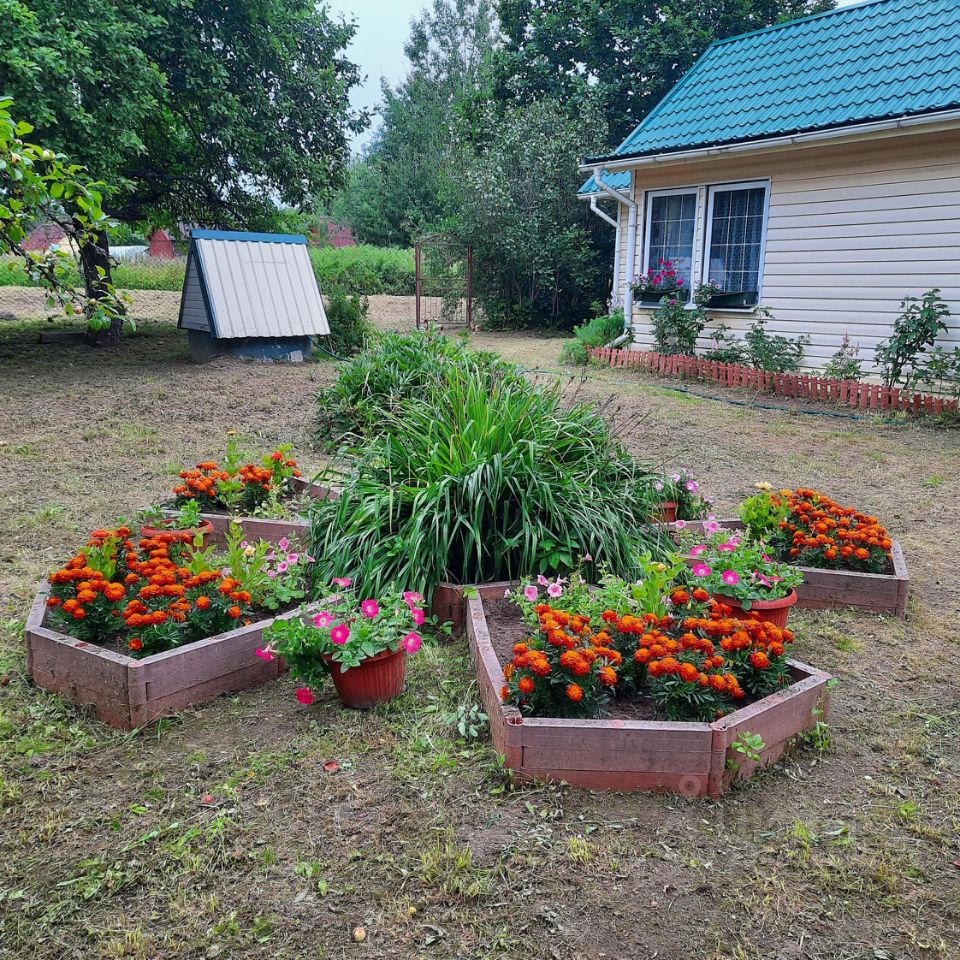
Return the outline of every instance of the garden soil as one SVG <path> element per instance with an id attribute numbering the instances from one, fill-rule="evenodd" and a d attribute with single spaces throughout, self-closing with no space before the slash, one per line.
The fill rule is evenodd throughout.
<path id="1" fill-rule="evenodd" d="M 814 486 L 882 518 L 905 548 L 913 592 L 906 621 L 844 612 L 799 611 L 796 656 L 840 678 L 829 723 L 811 742 L 719 801 L 579 791 L 559 784 L 514 789 L 506 782 L 481 725 L 470 735 L 476 696 L 464 643 L 438 645 L 413 658 L 405 697 L 369 713 L 342 710 L 329 688 L 310 709 L 297 704 L 290 679 L 200 706 L 133 736 L 112 731 L 28 683 L 21 628 L 38 581 L 81 542 L 86 532 L 165 498 L 179 468 L 217 454 L 233 428 L 256 450 L 289 440 L 308 469 L 323 462 L 309 446 L 314 393 L 335 375 L 334 364 L 260 365 L 224 359 L 195 367 L 174 321 L 146 319 L 116 352 L 38 344 L 41 323 L 0 322 L 0 958 L 4 960 L 204 960 L 208 958 L 478 958 L 664 960 L 953 960 L 960 955 L 960 704 L 958 677 L 960 597 L 956 533 L 960 526 L 960 432 L 901 420 L 806 414 L 797 405 L 765 410 L 766 399 L 727 391 L 724 400 L 704 399 L 628 371 L 558 367 L 559 337 L 537 334 L 477 334 L 474 341 L 561 383 L 569 395 L 601 403 L 631 451 L 656 467 L 690 466 L 726 515 L 757 481 Z M 411 323 L 411 302 L 371 297 L 373 315 L 385 328 Z"/>

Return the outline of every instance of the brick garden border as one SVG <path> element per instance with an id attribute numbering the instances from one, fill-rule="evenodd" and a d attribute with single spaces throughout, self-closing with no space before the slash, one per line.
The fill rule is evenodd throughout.
<path id="1" fill-rule="evenodd" d="M 285 668 L 281 657 L 269 662 L 255 657 L 255 650 L 262 645 L 262 632 L 276 620 L 298 616 L 300 608 L 167 651 L 137 659 L 80 640 L 47 627 L 49 584 L 43 584 L 37 594 L 28 617 L 25 632 L 28 672 L 37 686 L 62 695 L 90 711 L 99 720 L 123 730 L 135 729 L 190 706 L 277 679 Z M 315 603 L 307 609 L 320 608 Z"/>
<path id="2" fill-rule="evenodd" d="M 891 548 L 892 573 L 879 574 L 808 567 L 797 567 L 804 575 L 803 583 L 796 588 L 799 597 L 796 607 L 800 609 L 836 609 L 853 608 L 873 613 L 891 613 L 905 618 L 909 595 L 910 579 L 900 542 L 894 541 Z M 723 529 L 744 529 L 744 524 L 738 519 L 717 520 Z M 703 529 L 700 522 L 686 522 L 686 530 Z M 668 525 L 676 530 L 676 523 Z"/>
<path id="3" fill-rule="evenodd" d="M 805 374 L 783 374 L 760 370 L 739 364 L 723 363 L 703 358 L 627 349 L 591 348 L 589 352 L 592 359 L 611 367 L 638 368 L 658 376 L 692 379 L 725 387 L 767 392 L 787 398 L 834 402 L 856 408 L 878 411 L 900 411 L 928 415 L 956 414 L 960 411 L 958 401 L 927 394 L 913 393 L 872 383 L 845 381 Z"/>
<path id="4" fill-rule="evenodd" d="M 252 517 L 234 517 L 225 513 L 202 513 L 201 518 L 210 522 L 214 527 L 207 541 L 221 548 L 225 543 L 232 519 L 242 523 L 245 533 L 252 539 L 261 539 L 275 544 L 284 537 L 298 537 L 308 530 L 308 525 L 305 521 L 296 519 L 275 519 Z M 339 489 L 318 484 L 298 478 L 292 478 L 292 484 L 298 492 L 306 492 L 308 496 L 314 499 L 337 499 L 340 494 Z M 175 516 L 177 511 L 171 508 L 163 511 L 167 516 Z"/>
<path id="5" fill-rule="evenodd" d="M 719 797 L 736 779 L 749 777 L 759 767 L 777 761 L 798 736 L 829 716 L 829 674 L 793 660 L 789 661 L 794 684 L 713 723 L 525 718 L 515 706 L 502 704 L 499 693 L 506 680 L 490 638 L 482 600 L 502 598 L 506 583 L 478 586 L 479 596 L 465 599 L 466 632 L 477 675 L 480 694 L 488 717 L 495 749 L 501 754 L 516 781 L 541 780 L 560 781 L 591 789 L 669 791 L 691 796 Z M 758 762 L 748 761 L 731 746 L 743 734 L 760 734 L 765 745 Z M 728 760 L 738 764 L 737 768 L 728 767 Z"/>

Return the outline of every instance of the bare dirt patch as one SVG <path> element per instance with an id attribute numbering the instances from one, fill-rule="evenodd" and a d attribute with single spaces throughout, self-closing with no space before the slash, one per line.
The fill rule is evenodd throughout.
<path id="1" fill-rule="evenodd" d="M 37 328 L 0 322 L 0 678 L 0 836 L 0 958 L 183 960 L 208 957 L 653 958 L 672 960 L 860 960 L 955 957 L 960 935 L 958 908 L 960 796 L 960 703 L 956 683 L 960 598 L 954 532 L 960 525 L 960 437 L 918 425 L 804 414 L 702 399 L 614 370 L 560 371 L 569 392 L 606 404 L 631 450 L 654 464 L 693 466 L 725 514 L 757 480 L 817 486 L 884 519 L 907 553 L 915 588 L 907 622 L 838 612 L 801 612 L 796 656 L 841 677 L 828 734 L 717 803 L 662 796 L 593 794 L 561 787 L 506 789 L 487 742 L 460 738 L 456 712 L 474 701 L 464 644 L 434 648 L 413 661 L 406 697 L 368 715 L 341 710 L 329 690 L 312 709 L 298 706 L 289 680 L 206 705 L 132 738 L 110 731 L 27 683 L 20 630 L 35 584 L 88 530 L 164 497 L 176 469 L 218 451 L 230 427 L 259 447 L 292 440 L 309 468 L 321 462 L 307 447 L 313 394 L 335 371 L 334 364 L 257 365 L 225 360 L 195 367 L 172 323 L 148 322 L 115 353 L 38 345 Z M 478 334 L 474 342 L 532 368 L 556 371 L 560 339 L 532 334 Z M 375 318 L 389 327 L 409 305 L 371 299 Z M 367 944 L 353 944 L 350 931 L 359 923 L 370 931 Z"/>

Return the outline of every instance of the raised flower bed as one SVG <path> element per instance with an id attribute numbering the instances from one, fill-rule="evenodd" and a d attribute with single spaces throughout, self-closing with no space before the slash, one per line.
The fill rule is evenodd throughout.
<path id="1" fill-rule="evenodd" d="M 25 631 L 29 672 L 37 685 L 71 698 L 107 723 L 127 730 L 222 693 L 240 690 L 277 676 L 282 663 L 255 658 L 263 631 L 304 599 L 310 556 L 296 552 L 295 546 L 243 540 L 240 530 L 231 531 L 224 553 L 183 541 L 175 533 L 163 532 L 154 537 L 137 537 L 128 526 L 93 531 L 87 544 L 61 568 L 53 572 L 33 603 Z"/>
<path id="2" fill-rule="evenodd" d="M 616 718 L 604 719 L 530 717 L 501 698 L 507 679 L 488 625 L 484 604 L 502 598 L 505 584 L 492 584 L 479 588 L 478 595 L 465 598 L 466 632 L 477 673 L 479 690 L 488 716 L 494 745 L 516 780 L 553 780 L 593 789 L 671 791 L 690 796 L 718 797 L 739 777 L 749 776 L 757 767 L 777 761 L 800 735 L 828 716 L 830 675 L 792 659 L 787 661 L 790 685 L 711 722 L 698 722 Z M 755 751 L 739 749 L 743 743 L 763 743 Z"/>
<path id="3" fill-rule="evenodd" d="M 91 712 L 98 720 L 127 731 L 219 696 L 247 689 L 277 678 L 285 668 L 282 660 L 265 661 L 254 654 L 262 644 L 262 633 L 278 619 L 296 617 L 298 610 L 244 624 L 236 628 L 193 643 L 137 659 L 126 654 L 75 638 L 52 628 L 48 622 L 50 585 L 44 585 L 38 593 L 26 623 L 27 669 L 36 685 L 62 695 Z"/>
<path id="4" fill-rule="evenodd" d="M 335 488 L 304 479 L 296 461 L 290 457 L 289 447 L 283 446 L 263 457 L 260 464 L 253 464 L 239 449 L 232 437 L 222 462 L 210 460 L 180 472 L 180 481 L 173 489 L 174 501 L 159 510 L 163 516 L 176 517 L 179 509 L 200 507 L 199 519 L 210 527 L 209 543 L 223 545 L 232 520 L 241 521 L 248 537 L 276 542 L 282 538 L 301 536 L 307 527 L 297 508 L 297 502 L 306 499 L 335 499 L 339 492 Z"/>
<path id="5" fill-rule="evenodd" d="M 740 511 L 746 519 L 736 518 L 674 523 L 670 527 L 683 538 L 692 532 L 710 535 L 720 529 L 747 530 L 757 538 L 766 539 L 783 524 L 782 533 L 771 538 L 771 549 L 803 575 L 803 580 L 795 587 L 798 597 L 797 607 L 805 609 L 840 609 L 849 607 L 875 613 L 889 613 L 905 617 L 909 594 L 909 575 L 902 549 L 873 518 L 837 504 L 824 495 L 810 490 L 772 492 L 769 484 L 760 483 L 760 493 L 744 502 Z M 851 529 L 853 533 L 837 540 L 836 532 Z M 783 501 L 782 515 L 769 512 L 772 507 L 779 508 Z M 814 529 L 813 525 L 825 522 L 827 527 Z M 857 540 L 860 530 L 869 535 Z M 843 569 L 846 564 L 861 569 Z M 801 520 L 809 516 L 811 524 Z"/>

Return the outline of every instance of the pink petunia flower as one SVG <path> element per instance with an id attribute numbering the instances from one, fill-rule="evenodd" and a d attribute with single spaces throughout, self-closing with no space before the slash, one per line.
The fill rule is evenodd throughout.
<path id="1" fill-rule="evenodd" d="M 541 586 L 545 587 L 549 586 L 550 582 L 544 575 L 540 574 L 537 578 L 537 583 Z"/>
<path id="2" fill-rule="evenodd" d="M 274 579 L 277 575 L 277 571 L 273 570 L 269 570 L 265 572 L 267 573 L 266 574 L 270 579 Z"/>
<path id="3" fill-rule="evenodd" d="M 593 558 L 591 554 L 587 553 L 583 557 L 584 562 L 593 562 Z"/>
<path id="4" fill-rule="evenodd" d="M 277 566 L 277 572 L 281 574 L 286 572 L 288 568 L 288 563 L 285 561 L 281 561 Z"/>
<path id="5" fill-rule="evenodd" d="M 539 597 L 539 592 L 537 587 L 533 585 L 528 585 L 523 591 L 526 599 L 531 602 L 535 601 Z"/>
<path id="6" fill-rule="evenodd" d="M 676 529 L 681 530 L 685 529 L 686 525 L 686 521 L 682 519 L 678 519 L 675 523 Z"/>
<path id="7" fill-rule="evenodd" d="M 328 628 L 332 623 L 334 619 L 333 614 L 324 610 L 316 614 L 313 618 L 313 622 L 314 626 L 320 629 Z"/>
<path id="8" fill-rule="evenodd" d="M 713 572 L 709 565 L 703 562 L 694 565 L 691 572 L 697 577 L 707 577 Z"/>
<path id="9" fill-rule="evenodd" d="M 280 549 L 280 550 L 285 552 L 289 549 L 290 543 L 289 539 L 287 537 L 283 537 L 278 541 L 277 545 Z"/>
<path id="10" fill-rule="evenodd" d="M 332 583 L 338 586 L 344 587 L 348 587 L 352 585 L 352 580 L 349 578 L 345 578 L 339 577 L 332 579 Z"/>
<path id="11" fill-rule="evenodd" d="M 418 593 L 413 591 L 407 591 L 402 594 L 403 599 L 410 609 L 412 609 L 425 598 Z"/>
<path id="12" fill-rule="evenodd" d="M 290 553 L 287 557 L 287 562 L 292 565 L 296 565 L 300 559 L 299 554 L 295 553 Z"/>
<path id="13" fill-rule="evenodd" d="M 315 701 L 315 696 L 309 688 L 303 687 L 305 688 L 298 688 L 295 693 L 297 701 L 306 706 L 311 706 Z"/>
<path id="14" fill-rule="evenodd" d="M 269 662 L 275 660 L 276 658 L 273 652 L 267 648 L 260 648 L 255 651 L 255 655 L 262 660 Z"/>
<path id="15" fill-rule="evenodd" d="M 711 535 L 719 531 L 721 527 L 717 521 L 708 519 L 704 524 L 704 529 L 707 534 Z"/>
<path id="16" fill-rule="evenodd" d="M 331 630 L 331 641 L 336 644 L 343 645 L 347 642 L 350 636 L 350 629 L 346 624 L 340 623 Z"/>
<path id="17" fill-rule="evenodd" d="M 722 573 L 721 577 L 724 582 L 729 585 L 737 585 L 740 581 L 740 576 L 735 570 L 727 570 Z"/>
<path id="18" fill-rule="evenodd" d="M 695 545 L 690 551 L 690 556 L 695 558 L 703 554 L 707 549 L 707 545 Z"/>
<path id="19" fill-rule="evenodd" d="M 422 645 L 422 637 L 415 632 L 411 632 L 404 637 L 402 642 L 403 646 L 407 653 L 414 654 L 419 651 Z"/>
<path id="20" fill-rule="evenodd" d="M 414 622 L 418 626 L 422 626 L 426 619 L 425 611 L 421 608 L 413 608 L 411 612 Z"/>
<path id="21" fill-rule="evenodd" d="M 370 619 L 374 619 L 380 614 L 380 606 L 376 599 L 371 598 L 363 601 L 361 604 L 361 611 L 364 616 Z"/>
<path id="22" fill-rule="evenodd" d="M 717 548 L 719 552 L 735 552 L 737 548 L 737 544 L 732 542 L 728 542 L 723 544 L 720 544 Z"/>
<path id="23" fill-rule="evenodd" d="M 563 587 L 558 583 L 552 583 L 548 585 L 547 590 L 548 595 L 552 598 L 559 598 L 563 593 Z"/>
<path id="24" fill-rule="evenodd" d="M 664 486 L 663 482 L 659 481 L 655 481 L 653 485 L 654 489 L 658 492 L 662 492 L 664 490 Z"/>
<path id="25" fill-rule="evenodd" d="M 685 485 L 686 490 L 692 493 L 696 493 L 700 490 L 699 485 L 695 480 L 689 480 Z"/>

